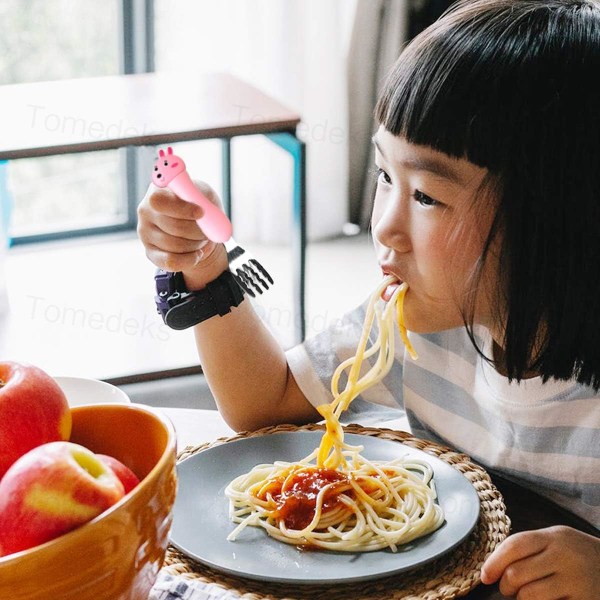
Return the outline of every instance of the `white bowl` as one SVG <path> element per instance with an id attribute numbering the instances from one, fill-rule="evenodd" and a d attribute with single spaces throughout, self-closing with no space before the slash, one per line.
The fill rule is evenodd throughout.
<path id="1" fill-rule="evenodd" d="M 54 378 L 65 394 L 70 407 L 77 406 L 108 403 L 119 404 L 125 404 L 130 403 L 130 399 L 122 390 L 111 384 L 99 380 L 87 378 L 62 376 L 55 376 Z"/>

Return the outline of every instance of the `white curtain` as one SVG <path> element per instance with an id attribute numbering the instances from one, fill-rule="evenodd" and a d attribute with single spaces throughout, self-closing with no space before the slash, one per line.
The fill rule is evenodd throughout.
<path id="1" fill-rule="evenodd" d="M 349 137 L 352 142 L 349 147 L 349 171 L 348 188 L 350 220 L 366 229 L 370 222 L 374 194 L 375 180 L 370 174 L 374 166 L 374 154 L 371 138 L 375 129 L 373 114 L 374 108 L 386 76 L 395 62 L 407 40 L 409 22 L 410 0 L 358 0 L 355 19 L 348 54 Z"/>
<path id="2" fill-rule="evenodd" d="M 253 84 L 299 113 L 303 121 L 299 131 L 307 146 L 307 174 L 308 236 L 312 241 L 338 235 L 348 219 L 348 147 L 347 52 L 356 4 L 355 0 L 156 0 L 156 71 L 182 70 L 214 72 L 227 71 Z M 262 138 L 238 138 L 233 144 L 233 200 L 235 237 L 282 244 L 288 240 L 291 226 L 292 162 L 290 157 Z M 194 150 L 205 169 L 193 174 L 220 188 L 218 147 L 203 144 L 204 150 Z"/>

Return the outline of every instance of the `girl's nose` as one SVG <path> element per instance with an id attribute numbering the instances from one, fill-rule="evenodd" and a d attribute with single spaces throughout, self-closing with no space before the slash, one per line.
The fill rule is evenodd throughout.
<path id="1" fill-rule="evenodd" d="M 384 210 L 380 212 L 375 209 L 373 213 L 372 226 L 373 235 L 377 242 L 398 252 L 407 252 L 411 250 L 411 245 L 409 231 L 409 217 L 402 209 L 401 203 L 399 202 L 394 205 L 390 205 Z"/>

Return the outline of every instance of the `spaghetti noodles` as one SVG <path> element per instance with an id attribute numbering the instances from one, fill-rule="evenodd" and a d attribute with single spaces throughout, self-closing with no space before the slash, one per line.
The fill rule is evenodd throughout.
<path id="1" fill-rule="evenodd" d="M 400 285 L 382 311 L 378 302 L 383 290 L 396 280 L 391 276 L 384 279 L 370 299 L 356 355 L 339 364 L 332 378 L 331 389 L 334 399 L 330 404 L 318 406 L 318 410 L 325 420 L 326 430 L 317 449 L 300 461 L 259 465 L 231 482 L 224 493 L 230 500 L 230 516 L 238 525 L 227 538 L 233 541 L 246 526 L 262 526 L 269 535 L 285 543 L 346 552 L 370 551 L 386 548 L 396 552 L 399 546 L 433 531 L 441 525 L 444 519 L 442 511 L 437 503 L 432 469 L 425 461 L 403 458 L 382 462 L 369 461 L 361 455 L 362 446 L 352 446 L 344 442 L 344 432 L 339 420 L 341 414 L 359 394 L 382 379 L 390 371 L 394 358 L 394 325 L 397 318 L 401 336 L 411 357 L 417 358 L 404 328 L 402 305 L 407 288 L 406 284 Z M 365 360 L 379 352 L 372 367 L 361 376 L 361 368 Z M 379 333 L 376 340 L 368 349 L 369 334 L 376 319 Z M 347 381 L 343 391 L 339 391 L 340 376 L 348 369 Z"/>

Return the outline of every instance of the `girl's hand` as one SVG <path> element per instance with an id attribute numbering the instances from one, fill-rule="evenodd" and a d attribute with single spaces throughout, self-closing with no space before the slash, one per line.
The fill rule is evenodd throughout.
<path id="1" fill-rule="evenodd" d="M 600 539 L 566 526 L 557 526 L 548 528 L 517 533 L 507 538 L 491 555 L 482 566 L 481 579 L 484 584 L 491 584 L 500 580 L 499 589 L 504 596 L 515 597 L 519 600 L 590 600 L 598 597 L 600 586 Z"/>
<path id="2" fill-rule="evenodd" d="M 204 213 L 198 205 L 179 199 L 171 190 L 158 188 L 151 184 L 143 200 L 138 207 L 138 235 L 145 248 L 148 259 L 159 268 L 173 272 L 182 271 L 189 289 L 198 289 L 214 279 L 228 268 L 226 250 L 222 244 L 217 244 L 208 240 L 196 222 Z M 194 182 L 209 200 L 220 207 L 220 202 L 216 193 L 206 183 Z"/>

